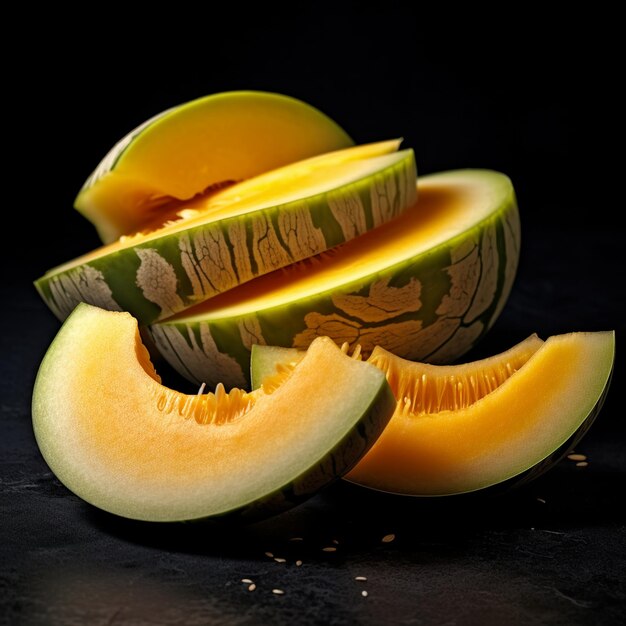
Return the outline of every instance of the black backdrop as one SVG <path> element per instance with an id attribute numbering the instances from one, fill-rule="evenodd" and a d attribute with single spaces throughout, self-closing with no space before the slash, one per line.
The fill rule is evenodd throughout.
<path id="1" fill-rule="evenodd" d="M 201 13 L 182 6 L 151 7 L 135 18 L 128 7 L 98 3 L 96 16 L 54 4 L 38 7 L 22 4 L 22 15 L 4 14 L 2 81 L 4 113 L 2 262 L 0 266 L 0 471 L 0 624 L 159 623 L 301 623 L 614 624 L 624 621 L 624 517 L 617 507 L 625 486 L 624 422 L 618 402 L 625 375 L 618 348 L 625 333 L 623 231 L 617 219 L 623 211 L 619 132 L 622 125 L 615 93 L 624 78 L 616 55 L 618 18 L 596 5 L 549 14 L 545 6 L 505 3 L 490 11 L 389 1 L 372 8 L 355 2 L 296 4 L 285 7 L 206 4 Z M 30 284 L 47 269 L 98 245 L 93 228 L 71 208 L 80 185 L 114 142 L 148 117 L 168 107 L 215 91 L 257 89 L 287 93 L 321 108 L 361 143 L 400 136 L 415 150 L 420 173 L 462 167 L 486 167 L 504 171 L 512 177 L 519 197 L 523 236 L 520 269 L 510 299 L 496 325 L 467 359 L 495 353 L 534 331 L 543 336 L 577 330 L 617 329 L 618 361 L 612 390 L 583 447 L 592 462 L 582 472 L 567 460 L 528 488 L 504 498 L 421 502 L 350 489 L 343 484 L 255 530 L 192 526 L 167 528 L 127 522 L 94 510 L 68 493 L 48 471 L 37 450 L 30 426 L 30 397 L 37 366 L 58 325 Z M 301 568 L 265 562 L 263 552 L 298 532 L 325 542 L 338 535 L 348 539 L 334 560 L 323 559 L 312 546 Z M 240 590 L 239 578 L 254 573 L 260 583 L 257 595 Z M 352 574 L 370 575 L 368 601 L 360 596 Z M 379 538 L 392 529 L 398 540 L 383 550 Z M 287 594 L 276 601 L 266 586 L 285 586 Z"/>

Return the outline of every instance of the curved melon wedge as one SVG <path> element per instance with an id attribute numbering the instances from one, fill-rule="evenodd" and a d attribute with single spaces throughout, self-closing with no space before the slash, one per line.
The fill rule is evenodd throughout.
<path id="1" fill-rule="evenodd" d="M 129 133 L 112 148 L 85 183 L 75 202 L 75 207 L 95 225 L 103 241 L 108 243 L 124 235 L 140 230 L 172 199 L 186 200 L 214 185 L 244 180 L 287 164 L 352 145 L 352 140 L 335 122 L 313 107 L 299 100 L 278 94 L 250 91 L 239 91 L 214 94 L 180 105 L 154 116 Z"/>
<path id="2" fill-rule="evenodd" d="M 599 412 L 608 389 L 614 360 L 615 340 L 613 331 L 552 336 L 545 343 L 533 336 L 507 352 L 477 362 L 453 366 L 439 366 L 410 362 L 377 347 L 368 361 L 384 371 L 397 399 L 396 411 L 388 426 L 369 452 L 345 478 L 360 485 L 384 491 L 409 495 L 438 496 L 474 491 L 508 481 L 519 483 L 528 481 L 549 468 L 581 439 Z M 254 351 L 259 355 L 258 367 L 252 369 L 256 384 L 270 372 L 271 354 L 260 347 Z M 300 355 L 289 351 L 273 354 L 287 364 L 284 370 L 294 367 Z"/>
<path id="3" fill-rule="evenodd" d="M 71 491 L 97 507 L 127 518 L 155 521 L 192 520 L 236 511 L 244 517 L 278 511 L 298 503 L 350 469 L 372 444 L 390 418 L 396 403 L 382 372 L 375 367 L 349 359 L 328 339 L 312 344 L 300 367 L 271 394 L 234 390 L 227 394 L 221 386 L 214 393 L 188 396 L 162 386 L 140 341 L 136 321 L 127 313 L 108 312 L 88 305 L 80 305 L 66 321 L 44 358 L 36 380 L 33 397 L 33 429 L 42 454 L 53 472 Z M 332 385 L 328 385 L 328 371 L 333 371 Z"/>
<path id="4" fill-rule="evenodd" d="M 144 325 L 166 317 L 264 274 L 325 251 L 392 219 L 414 204 L 416 197 L 416 166 L 412 149 L 396 152 L 400 141 L 392 140 L 348 148 L 296 162 L 260 175 L 233 186 L 172 205 L 167 215 L 160 212 L 151 226 L 50 270 L 35 283 L 45 302 L 60 319 L 64 319 L 80 301 L 109 310 L 129 311 Z M 346 204 L 357 203 L 362 210 L 353 212 L 358 219 L 353 229 L 342 229 L 338 221 Z"/>

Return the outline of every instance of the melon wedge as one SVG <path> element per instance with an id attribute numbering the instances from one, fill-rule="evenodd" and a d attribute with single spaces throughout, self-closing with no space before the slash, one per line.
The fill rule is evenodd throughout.
<path id="1" fill-rule="evenodd" d="M 308 159 L 271 171 L 230 187 L 169 206 L 169 213 L 161 212 L 145 230 L 126 237 L 49 271 L 35 283 L 44 300 L 60 319 L 64 319 L 80 301 L 106 309 L 129 311 L 143 324 L 168 316 L 258 276 L 327 250 L 395 217 L 415 202 L 415 162 L 412 150 L 396 151 L 400 141 L 394 140 L 350 148 Z"/>
<path id="2" fill-rule="evenodd" d="M 247 384 L 251 347 L 254 343 L 305 349 L 316 336 L 329 336 L 338 344 L 360 345 L 367 357 L 377 344 L 405 358 L 440 363 L 457 359 L 485 335 L 500 313 L 512 287 L 518 263 L 520 242 L 520 224 L 513 186 L 505 174 L 483 170 L 460 170 L 419 177 L 419 200 L 397 218 L 325 254 L 285 268 L 252 281 L 151 327 L 151 334 L 161 353 L 182 375 L 195 382 L 223 383 L 238 386 Z M 347 220 L 356 207 L 346 204 L 344 231 L 358 219 Z"/>
<path id="3" fill-rule="evenodd" d="M 33 392 L 33 429 L 42 454 L 53 472 L 70 490 L 96 507 L 127 518 L 155 521 L 189 520 L 236 512 L 245 517 L 281 510 L 300 502 L 351 468 L 379 436 L 392 414 L 395 402 L 383 373 L 374 366 L 349 359 L 328 339 L 313 344 L 298 369 L 270 394 L 261 391 L 249 394 L 236 389 L 227 394 L 221 386 L 212 394 L 185 395 L 161 385 L 139 337 L 137 323 L 128 313 L 111 312 L 81 304 L 63 325 L 41 364 Z M 333 371 L 332 385 L 328 384 L 328 371 Z"/>
<path id="4" fill-rule="evenodd" d="M 213 186 L 248 179 L 270 170 L 316 155 L 348 147 L 353 143 L 346 133 L 329 118 L 313 107 L 299 100 L 278 94 L 249 91 L 240 91 L 210 95 L 167 110 L 146 121 L 118 142 L 105 157 L 85 183 L 75 202 L 76 208 L 95 225 L 104 242 L 109 243 L 124 235 L 143 230 L 173 199 L 187 200 Z"/>
<path id="5" fill-rule="evenodd" d="M 578 443 L 599 413 L 608 390 L 614 361 L 615 339 L 613 331 L 555 335 L 544 342 L 533 336 L 504 353 L 481 361 L 453 366 L 441 366 L 410 362 L 377 347 L 368 361 L 384 371 L 397 399 L 397 406 L 392 420 L 369 452 L 345 478 L 357 484 L 379 490 L 407 495 L 438 496 L 475 491 L 508 481 L 513 485 L 527 482 L 547 470 Z M 252 365 L 253 385 L 271 389 L 294 367 L 296 371 L 302 354 L 295 350 L 255 346 Z"/>

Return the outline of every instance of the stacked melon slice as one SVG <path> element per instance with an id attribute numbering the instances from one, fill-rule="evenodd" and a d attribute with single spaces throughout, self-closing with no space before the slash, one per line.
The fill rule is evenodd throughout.
<path id="1" fill-rule="evenodd" d="M 351 140 L 334 122 L 310 106 L 287 97 L 250 91 L 210 96 L 162 113 L 129 134 L 112 149 L 85 184 L 77 199 L 77 208 L 93 221 L 107 244 L 50 271 L 35 283 L 43 298 L 61 320 L 80 302 L 130 312 L 149 328 L 157 349 L 182 375 L 201 384 L 249 385 L 250 349 L 256 343 L 306 348 L 316 336 L 329 336 L 338 344 L 360 345 L 366 355 L 378 344 L 404 357 L 441 362 L 456 358 L 473 346 L 495 321 L 511 289 L 519 257 L 520 227 L 513 186 L 504 174 L 472 169 L 421 178 L 418 188 L 413 150 L 401 150 L 398 139 L 350 148 Z"/>
<path id="2" fill-rule="evenodd" d="M 582 334 L 545 343 L 535 339 L 491 361 L 450 370 L 407 363 L 404 359 L 449 363 L 471 348 L 497 320 L 512 287 L 519 257 L 520 224 L 513 186 L 505 174 L 483 170 L 460 170 L 416 178 L 415 156 L 396 139 L 358 146 L 329 118 L 301 101 L 274 94 L 238 92 L 206 97 L 167 111 L 147 121 L 113 147 L 81 189 L 75 205 L 97 228 L 105 245 L 46 273 L 35 286 L 59 319 L 69 318 L 45 357 L 36 382 L 33 403 L 35 433 L 43 455 L 60 479 L 73 491 L 99 507 L 127 517 L 167 521 L 231 513 L 254 515 L 295 504 L 341 475 L 365 486 L 416 495 L 436 495 L 480 489 L 553 462 L 592 421 L 604 397 L 613 363 L 614 339 L 610 333 Z M 185 395 L 162 386 L 128 312 L 148 331 L 154 348 L 185 377 L 202 385 L 198 395 Z M 251 354 L 254 347 L 253 382 L 259 389 L 249 392 Z M 513 421 L 496 436 L 500 419 Z M 463 444 L 463 438 L 481 452 L 475 454 Z"/>

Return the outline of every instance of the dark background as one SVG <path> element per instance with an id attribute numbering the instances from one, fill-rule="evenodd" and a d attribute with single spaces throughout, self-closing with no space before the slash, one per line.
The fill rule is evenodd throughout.
<path id="1" fill-rule="evenodd" d="M 624 283 L 621 177 L 614 174 L 619 130 L 613 86 L 621 80 L 612 47 L 614 15 L 586 12 L 549 15 L 545 9 L 508 7 L 506 15 L 441 7 L 439 12 L 388 1 L 374 10 L 355 3 L 296 5 L 282 11 L 231 5 L 209 14 L 150 14 L 136 20 L 112 5 L 96 17 L 64 14 L 61 8 L 39 10 L 6 26 L 16 32 L 21 45 L 5 57 L 7 124 L 5 212 L 17 225 L 3 228 L 0 390 L 2 394 L 0 512 L 0 624 L 503 624 L 616 624 L 624 615 L 625 519 L 618 509 L 626 487 L 625 426 L 618 399 L 625 372 L 618 358 L 613 387 L 603 411 L 579 450 L 589 455 L 590 466 L 582 470 L 566 460 L 526 489 L 502 496 L 419 501 L 388 497 L 337 485 L 293 512 L 248 529 L 228 528 L 212 524 L 165 528 L 127 522 L 97 512 L 70 495 L 51 475 L 37 452 L 30 425 L 30 395 L 38 363 L 59 326 L 30 284 L 47 269 L 98 245 L 94 230 L 71 207 L 79 187 L 109 148 L 130 129 L 161 110 L 205 94 L 234 89 L 277 91 L 306 100 L 334 118 L 359 143 L 402 136 L 415 151 L 420 174 L 460 167 L 487 167 L 507 172 L 517 187 L 524 238 L 519 272 L 509 303 L 492 331 L 467 359 L 496 353 L 535 331 L 542 336 L 578 330 L 617 330 L 618 344 L 625 328 L 622 291 Z M 288 566 L 276 564 L 262 555 L 267 549 L 290 558 Z M 335 537 L 341 548 L 330 557 L 319 549 Z M 259 590 L 248 594 L 237 581 L 254 577 Z M 286 539 L 304 534 L 306 546 L 297 549 Z M 380 536 L 395 531 L 396 542 L 382 546 Z M 286 588 L 284 598 L 267 593 L 274 586 Z M 370 579 L 362 588 L 352 579 L 360 574 Z M 292 566 L 298 556 L 306 562 L 302 569 Z M 165 369 L 170 384 L 183 384 Z"/>

